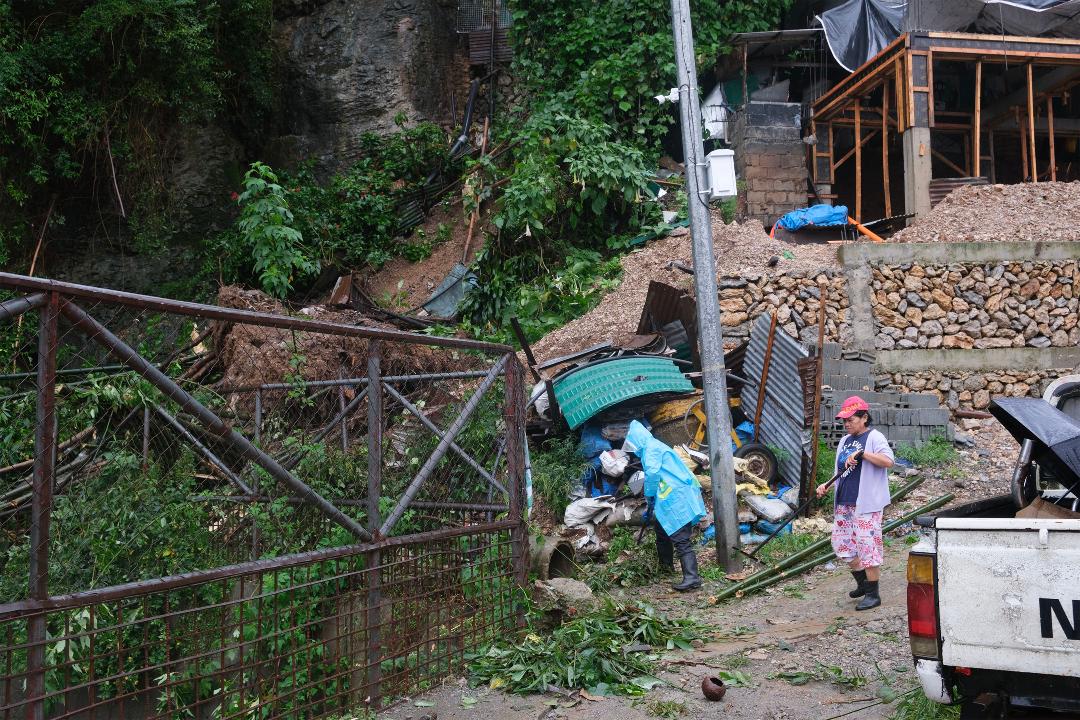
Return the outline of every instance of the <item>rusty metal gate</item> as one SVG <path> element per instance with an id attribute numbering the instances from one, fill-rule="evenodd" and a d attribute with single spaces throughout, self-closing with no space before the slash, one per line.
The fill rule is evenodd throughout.
<path id="1" fill-rule="evenodd" d="M 0 273 L 0 432 L 0 617 L 0 718 L 316 718 L 385 707 L 462 668 L 466 653 L 521 625 L 527 544 L 523 514 L 523 379 L 520 365 L 509 347 L 352 324 L 362 318 L 293 316 L 261 312 L 266 298 L 236 293 L 226 307 L 201 305 Z"/>

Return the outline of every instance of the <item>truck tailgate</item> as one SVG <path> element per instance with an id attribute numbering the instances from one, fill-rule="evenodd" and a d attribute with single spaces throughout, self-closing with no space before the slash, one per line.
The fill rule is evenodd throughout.
<path id="1" fill-rule="evenodd" d="M 1080 677 L 1080 520 L 993 519 L 937 518 L 937 594 L 940 630 L 943 639 L 942 658 L 944 665 Z"/>

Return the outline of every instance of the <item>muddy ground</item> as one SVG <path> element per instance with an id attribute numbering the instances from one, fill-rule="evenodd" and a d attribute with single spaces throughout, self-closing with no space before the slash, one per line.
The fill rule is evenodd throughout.
<path id="1" fill-rule="evenodd" d="M 679 718 L 728 718 L 732 720 L 820 720 L 842 716 L 862 719 L 891 718 L 897 706 L 880 701 L 886 688 L 899 694 L 917 685 L 910 657 L 906 621 L 906 556 L 916 530 L 907 525 L 888 537 L 881 582 L 882 607 L 858 613 L 846 593 L 853 587 L 851 575 L 833 562 L 756 595 L 714 606 L 710 600 L 727 583 L 707 580 L 701 592 L 680 596 L 662 583 L 615 592 L 613 596 L 627 600 L 644 599 L 669 615 L 693 617 L 718 629 L 714 640 L 695 650 L 664 653 L 660 678 L 666 682 L 641 698 L 613 697 L 572 701 L 556 694 L 519 697 L 482 687 L 470 688 L 465 678 L 451 678 L 441 687 L 379 714 L 380 718 L 396 720 L 462 720 L 479 718 L 515 720 L 588 720 L 597 719 L 642 720 L 659 717 L 664 710 Z M 958 495 L 953 504 L 1005 493 L 1017 446 L 1001 428 L 989 423 L 968 423 L 975 446 L 960 448 L 955 463 L 919 471 L 926 481 L 904 501 L 888 509 L 886 519 L 896 518 L 947 492 Z M 750 675 L 752 687 L 731 687 L 721 702 L 706 702 L 699 689 L 702 677 L 716 669 L 738 669 Z M 798 686 L 778 676 L 784 673 L 807 673 L 827 677 L 831 667 L 834 679 L 813 680 Z"/>

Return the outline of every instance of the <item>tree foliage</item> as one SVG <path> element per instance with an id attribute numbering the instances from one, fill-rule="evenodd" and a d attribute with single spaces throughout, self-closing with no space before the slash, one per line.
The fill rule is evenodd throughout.
<path id="1" fill-rule="evenodd" d="M 161 171 L 160 135 L 174 122 L 197 123 L 224 115 L 247 129 L 257 124 L 270 104 L 270 56 L 271 0 L 0 0 L 0 224 L 7 227 L 7 243 L 27 242 L 30 215 L 44 212 L 52 195 L 89 197 L 108 216 L 120 212 L 111 184 L 118 173 L 137 204 L 152 212 Z"/>
<path id="2" fill-rule="evenodd" d="M 486 187 L 505 186 L 493 210 L 494 241 L 479 261 L 480 288 L 469 295 L 463 308 L 475 332 L 499 333 L 511 316 L 521 317 L 527 334 L 535 337 L 592 307 L 617 273 L 617 266 L 603 262 L 600 253 L 583 269 L 581 251 L 607 252 L 624 249 L 629 238 L 660 220 L 659 209 L 648 190 L 651 173 L 660 154 L 662 142 L 675 121 L 675 110 L 652 99 L 675 84 L 676 75 L 669 5 L 645 0 L 613 0 L 600 7 L 585 0 L 515 0 L 511 4 L 513 14 L 514 76 L 528 91 L 528 103 L 501 126 L 504 140 L 513 146 L 512 160 L 497 167 L 489 162 L 480 168 Z M 731 33 L 774 28 L 791 0 L 763 0 L 695 4 L 694 22 L 697 65 L 702 74 L 712 68 Z M 576 276 L 576 286 L 591 288 L 584 303 L 578 293 L 542 300 L 556 285 L 545 278 L 558 278 L 568 273 Z M 476 192 L 476 202 L 487 198 L 488 190 Z"/>

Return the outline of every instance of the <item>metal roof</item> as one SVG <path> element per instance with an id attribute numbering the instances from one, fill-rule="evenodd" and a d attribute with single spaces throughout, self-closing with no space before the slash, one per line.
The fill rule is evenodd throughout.
<path id="1" fill-rule="evenodd" d="M 587 365 L 563 375 L 553 382 L 555 397 L 561 412 L 571 429 L 575 429 L 599 413 L 622 402 L 647 395 L 663 393 L 690 393 L 695 389 L 675 363 L 665 358 L 636 356 L 605 361 L 592 365 Z"/>

